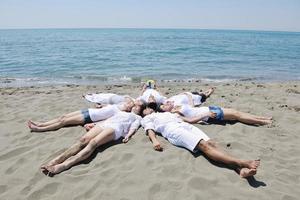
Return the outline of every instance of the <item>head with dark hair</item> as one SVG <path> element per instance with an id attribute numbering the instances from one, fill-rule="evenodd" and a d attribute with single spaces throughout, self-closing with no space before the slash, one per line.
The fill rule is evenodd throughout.
<path id="1" fill-rule="evenodd" d="M 152 114 L 152 113 L 156 111 L 151 108 L 147 107 L 142 111 L 142 117 L 144 117 L 144 116 Z"/>
<path id="2" fill-rule="evenodd" d="M 158 105 L 156 102 L 152 102 L 148 103 L 147 107 L 152 109 L 156 111 L 159 106 Z"/>
<path id="3" fill-rule="evenodd" d="M 141 104 L 136 105 L 132 108 L 132 112 L 138 115 L 142 116 L 143 112 L 143 111 L 146 107 L 147 106 L 143 103 Z"/>
<path id="4" fill-rule="evenodd" d="M 162 112 L 171 112 L 171 111 L 174 107 L 174 103 L 172 102 L 167 102 L 159 106 L 159 108 L 161 111 Z"/>

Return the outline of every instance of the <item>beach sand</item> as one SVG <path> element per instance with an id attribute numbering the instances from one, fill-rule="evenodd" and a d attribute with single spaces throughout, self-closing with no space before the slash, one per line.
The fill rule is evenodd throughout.
<path id="1" fill-rule="evenodd" d="M 300 193 L 300 142 L 299 138 L 300 130 L 300 82 L 268 83 L 241 82 L 219 83 L 163 83 L 160 89 L 165 95 L 169 96 L 180 92 L 203 89 L 207 89 L 211 86 L 215 86 L 216 90 L 204 105 L 214 105 L 233 108 L 254 114 L 274 117 L 274 123 L 270 126 L 255 127 L 239 123 L 222 125 L 196 125 L 218 142 L 220 146 L 230 153 L 240 158 L 247 159 L 261 159 L 261 165 L 255 178 L 242 179 L 234 171 L 213 164 L 200 154 L 193 154 L 186 150 L 172 145 L 162 137 L 158 137 L 164 148 L 163 152 L 155 152 L 141 127 L 137 133 L 127 144 L 110 144 L 98 149 L 91 159 L 51 178 L 46 176 L 38 170 L 41 165 L 56 156 L 72 144 L 86 132 L 80 126 L 61 129 L 57 131 L 40 133 L 31 133 L 26 125 L 29 119 L 43 121 L 57 117 L 62 114 L 94 106 L 82 98 L 82 94 L 97 92 L 110 92 L 138 96 L 140 85 L 116 85 L 82 86 L 73 85 L 41 87 L 13 88 L 0 88 L 0 106 L 1 110 L 0 123 L 0 200 L 28 199 L 32 200 L 41 199 L 118 199 L 122 200 L 131 199 L 145 200 L 156 199 L 224 199 L 279 199 L 286 200 L 299 199 Z"/>

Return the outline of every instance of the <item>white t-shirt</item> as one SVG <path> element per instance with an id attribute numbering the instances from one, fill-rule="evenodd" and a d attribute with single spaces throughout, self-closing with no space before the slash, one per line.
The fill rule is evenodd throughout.
<path id="1" fill-rule="evenodd" d="M 209 117 L 208 116 L 210 112 L 209 107 L 192 107 L 189 105 L 182 105 L 180 109 L 180 113 L 184 115 L 186 117 L 198 117 L 202 116 L 203 117 L 202 121 L 207 121 Z"/>
<path id="2" fill-rule="evenodd" d="M 126 97 L 127 98 L 133 99 L 130 96 L 126 95 L 119 95 L 112 93 L 101 93 L 97 94 L 93 93 L 95 94 L 88 94 L 84 96 L 86 100 L 87 100 L 94 103 L 103 104 L 120 104 L 125 102 L 126 101 Z"/>
<path id="3" fill-rule="evenodd" d="M 202 102 L 201 101 L 202 97 L 199 95 L 195 95 L 189 92 L 184 93 L 180 94 L 179 94 L 171 97 L 166 100 L 166 102 L 169 101 L 175 102 L 174 103 L 175 106 L 181 105 L 185 105 L 189 104 L 189 100 L 188 95 L 190 95 L 192 97 L 193 103 L 196 107 L 197 106 L 201 105 Z"/>
<path id="4" fill-rule="evenodd" d="M 148 88 L 148 89 L 145 90 L 142 96 L 141 96 L 136 99 L 141 100 L 143 100 L 141 101 L 147 102 L 149 101 L 149 97 L 152 95 L 154 98 L 156 102 L 157 103 L 162 104 L 166 99 L 166 97 L 162 96 L 157 90 Z"/>
<path id="5" fill-rule="evenodd" d="M 146 131 L 150 129 L 151 129 L 162 134 L 164 136 L 162 137 L 168 138 L 169 131 L 165 131 L 166 127 L 171 126 L 176 126 L 177 123 L 183 123 L 182 118 L 181 120 L 178 116 L 178 114 L 168 113 L 170 112 L 166 112 L 162 113 L 153 113 L 144 117 L 141 122 L 141 124 L 145 130 Z"/>

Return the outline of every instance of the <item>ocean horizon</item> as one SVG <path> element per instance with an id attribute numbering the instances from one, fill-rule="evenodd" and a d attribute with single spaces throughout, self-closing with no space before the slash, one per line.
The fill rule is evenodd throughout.
<path id="1" fill-rule="evenodd" d="M 139 82 L 148 79 L 155 79 L 159 81 L 212 81 L 221 82 L 241 80 L 262 81 L 281 81 L 300 80 L 300 32 L 266 31 L 226 30 L 192 29 L 146 29 L 124 28 L 84 28 L 82 29 L 0 29 L 0 86 L 19 86 L 65 84 L 89 84 Z"/>

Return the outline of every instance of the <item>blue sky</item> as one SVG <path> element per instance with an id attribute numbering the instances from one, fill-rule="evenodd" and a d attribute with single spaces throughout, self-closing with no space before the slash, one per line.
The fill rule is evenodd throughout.
<path id="1" fill-rule="evenodd" d="M 189 28 L 212 29 L 236 29 L 259 30 L 300 31 L 300 0 L 0 0 L 0 28 L 105 28 Z"/>

